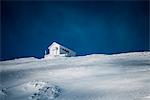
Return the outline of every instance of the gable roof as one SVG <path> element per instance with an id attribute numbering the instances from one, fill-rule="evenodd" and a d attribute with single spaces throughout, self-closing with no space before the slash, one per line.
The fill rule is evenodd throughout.
<path id="1" fill-rule="evenodd" d="M 54 45 L 61 45 L 59 44 L 55 42 L 54 42 L 47 48 L 49 49 Z"/>
<path id="2" fill-rule="evenodd" d="M 58 45 L 63 48 L 68 49 L 70 51 L 75 53 L 75 52 L 67 48 L 56 42 L 54 42 L 47 48 L 49 49 L 54 45 Z"/>

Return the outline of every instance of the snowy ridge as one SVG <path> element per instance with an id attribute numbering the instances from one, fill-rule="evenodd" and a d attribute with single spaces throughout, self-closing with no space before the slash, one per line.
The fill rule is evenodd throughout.
<path id="1" fill-rule="evenodd" d="M 85 56 L 69 57 L 61 57 L 53 59 L 47 59 L 25 58 L 17 59 L 8 61 L 4 61 L 0 62 L 0 73 L 1 77 L 0 84 L 0 99 L 3 100 L 149 100 L 150 90 L 150 52 L 136 52 L 132 53 L 116 54 L 111 55 L 95 54 Z"/>

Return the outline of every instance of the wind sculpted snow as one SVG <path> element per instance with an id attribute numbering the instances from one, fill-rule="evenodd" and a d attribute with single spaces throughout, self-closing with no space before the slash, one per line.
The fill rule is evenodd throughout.
<path id="1" fill-rule="evenodd" d="M 149 100 L 150 98 L 150 52 L 135 52 L 133 53 L 128 53 L 112 55 L 108 55 L 96 54 L 84 56 L 72 57 L 61 57 L 52 59 L 48 59 L 24 58 L 7 61 L 0 62 L 0 74 L 1 78 L 0 83 L 0 94 L 1 100 Z"/>

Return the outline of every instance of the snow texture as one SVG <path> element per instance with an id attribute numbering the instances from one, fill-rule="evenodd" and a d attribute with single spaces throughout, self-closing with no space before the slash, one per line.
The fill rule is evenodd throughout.
<path id="1" fill-rule="evenodd" d="M 37 59 L 32 57 L 28 58 L 22 58 L 13 60 L 5 61 L 0 62 L 0 100 L 150 100 L 150 52 L 134 52 L 132 53 L 126 53 L 110 55 L 98 54 L 94 54 L 85 56 L 69 57 L 57 57 L 49 59 Z"/>
<path id="2" fill-rule="evenodd" d="M 31 85 L 30 88 L 32 85 L 32 87 L 37 89 L 37 91 L 33 94 L 31 94 L 33 95 L 29 97 L 29 99 L 34 100 L 52 100 L 59 96 L 60 95 L 62 90 L 57 86 L 53 85 L 48 85 L 48 83 L 46 82 L 40 81 L 42 82 L 38 81 L 33 81 L 35 82 L 29 82 L 28 86 Z"/>

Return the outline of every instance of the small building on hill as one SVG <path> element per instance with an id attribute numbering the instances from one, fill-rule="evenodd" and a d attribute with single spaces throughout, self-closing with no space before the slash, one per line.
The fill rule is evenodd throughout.
<path id="1" fill-rule="evenodd" d="M 53 42 L 48 48 L 48 53 L 45 53 L 45 54 L 44 58 L 55 57 L 59 56 L 63 57 L 67 57 L 76 56 L 76 53 L 73 51 L 55 42 Z"/>

